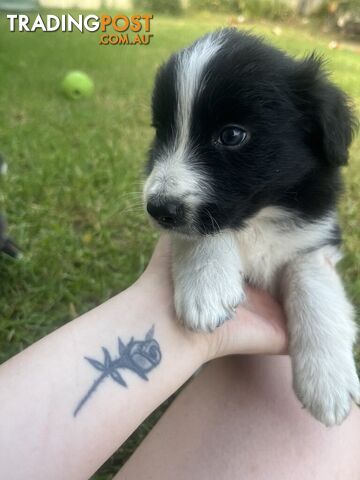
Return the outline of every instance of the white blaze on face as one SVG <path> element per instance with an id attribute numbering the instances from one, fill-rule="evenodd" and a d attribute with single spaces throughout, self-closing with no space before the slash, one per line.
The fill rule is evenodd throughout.
<path id="1" fill-rule="evenodd" d="M 177 90 L 178 94 L 177 129 L 177 137 L 178 148 L 185 151 L 189 141 L 189 136 L 191 113 L 195 98 L 201 87 L 201 81 L 204 69 L 207 64 L 220 48 L 222 43 L 221 35 L 212 34 L 206 37 L 202 40 L 196 43 L 191 49 L 187 49 L 183 51 L 178 60 Z"/>
<path id="2" fill-rule="evenodd" d="M 190 128 L 192 107 L 197 94 L 201 88 L 201 80 L 205 66 L 221 47 L 223 39 L 221 32 L 209 35 L 191 47 L 180 53 L 177 60 L 176 82 L 177 100 L 176 135 L 173 144 L 156 159 L 154 167 L 145 184 L 144 191 L 145 199 L 152 195 L 169 196 L 182 199 L 191 206 L 201 203 L 209 193 L 209 183 L 204 172 L 197 167 L 191 167 L 191 157 L 193 153 L 190 146 Z"/>

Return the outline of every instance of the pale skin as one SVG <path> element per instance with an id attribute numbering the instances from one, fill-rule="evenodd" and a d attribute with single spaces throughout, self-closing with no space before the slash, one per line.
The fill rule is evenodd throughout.
<path id="1" fill-rule="evenodd" d="M 278 354 L 286 352 L 287 344 L 285 321 L 281 308 L 268 294 L 249 289 L 247 305 L 237 308 L 236 317 L 209 335 L 186 331 L 175 318 L 172 296 L 169 243 L 164 237 L 160 242 L 147 269 L 135 284 L 122 293 L 42 339 L 0 367 L 0 478 L 36 480 L 88 479 L 151 412 L 182 385 L 206 362 L 232 354 Z M 125 343 L 132 337 L 141 340 L 152 325 L 156 327 L 154 337 L 161 347 L 162 360 L 148 375 L 148 382 L 131 372 L 123 373 L 128 389 L 107 378 L 74 419 L 74 408 L 97 376 L 96 371 L 84 360 L 84 356 L 98 358 L 102 345 L 114 353 L 118 335 Z M 224 389 L 236 384 L 233 368 L 226 367 L 228 361 L 216 360 L 201 372 L 175 403 L 161 423 L 167 432 L 172 424 L 183 423 L 176 414 L 176 409 L 183 413 L 184 395 L 188 395 L 187 408 L 190 416 L 192 410 L 199 419 L 223 400 Z M 164 455 L 164 471 L 160 469 L 153 478 L 149 475 L 153 462 L 147 465 L 143 452 L 149 454 L 149 442 L 145 441 L 138 454 L 143 456 L 143 464 L 136 463 L 136 454 L 119 474 L 119 478 L 148 478 L 167 479 L 165 446 L 157 456 Z M 211 383 L 213 390 L 210 404 L 199 403 L 199 390 L 209 389 Z M 351 432 L 360 430 L 358 411 L 345 422 Z M 276 378 L 280 377 L 289 390 L 283 402 L 291 395 L 289 382 L 280 365 L 272 390 L 276 391 Z M 178 442 L 190 445 L 198 430 L 192 432 L 189 427 L 188 437 L 179 431 Z M 152 447 L 161 446 L 161 431 L 155 426 Z M 240 364 L 238 384 L 246 388 L 246 374 L 241 381 L 243 369 Z M 358 449 L 360 441 L 358 435 L 349 441 Z M 204 471 L 193 478 L 212 478 Z M 265 388 L 255 394 L 264 399 L 267 394 Z M 216 433 L 217 442 L 221 444 L 226 437 Z M 296 411 L 303 412 L 298 404 L 293 410 L 297 422 Z M 241 416 L 251 416 L 251 408 Z M 175 478 L 191 478 L 180 473 Z M 259 424 L 261 416 L 258 409 L 256 414 Z M 319 425 L 315 420 L 310 419 L 311 425 Z M 248 373 L 255 369 L 250 363 Z M 245 408 L 247 402 L 237 402 Z M 342 480 L 355 477 L 340 476 Z M 213 380 L 208 375 L 212 368 Z"/>

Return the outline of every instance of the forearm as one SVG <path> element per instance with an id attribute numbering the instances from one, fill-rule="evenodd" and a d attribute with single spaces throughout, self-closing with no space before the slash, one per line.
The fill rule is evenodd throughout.
<path id="1" fill-rule="evenodd" d="M 176 324 L 173 318 L 173 306 L 165 299 L 158 298 L 147 284 L 136 283 L 133 287 L 46 337 L 0 367 L 0 478 L 53 479 L 86 479 L 119 447 L 144 418 L 186 381 L 202 363 L 205 357 L 201 341 L 197 335 L 190 334 Z M 147 364 L 138 371 L 129 369 L 121 363 L 113 363 L 122 356 L 118 348 L 118 336 L 127 346 L 131 337 L 142 342 L 153 324 L 155 328 L 154 337 L 161 351 L 161 360 L 155 358 L 154 367 L 147 371 Z M 100 361 L 104 367 L 103 371 L 96 369 L 84 356 Z M 101 346 L 109 351 L 112 363 L 106 367 Z M 127 387 L 111 378 L 110 374 L 115 369 Z M 91 393 L 91 386 L 99 379 L 97 388 Z"/>

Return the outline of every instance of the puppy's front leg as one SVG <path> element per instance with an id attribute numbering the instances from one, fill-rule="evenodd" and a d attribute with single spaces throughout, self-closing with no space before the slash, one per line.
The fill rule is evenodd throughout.
<path id="1" fill-rule="evenodd" d="M 302 404 L 319 420 L 326 425 L 340 424 L 350 412 L 352 399 L 359 403 L 360 397 L 359 382 L 353 357 L 352 349 L 356 336 L 356 329 L 353 319 L 353 308 L 347 299 L 341 282 L 335 270 L 329 263 L 326 248 L 319 251 L 299 257 L 287 266 L 283 280 L 284 305 L 287 315 L 290 340 L 290 352 L 292 360 L 294 389 Z"/>
<path id="2" fill-rule="evenodd" d="M 245 299 L 242 283 L 241 263 L 237 245 L 232 234 L 226 232 L 198 239 L 185 239 L 175 238 L 173 248 L 173 274 L 175 293 L 175 307 L 178 318 L 189 328 L 195 330 L 211 331 L 232 316 L 237 305 Z"/>

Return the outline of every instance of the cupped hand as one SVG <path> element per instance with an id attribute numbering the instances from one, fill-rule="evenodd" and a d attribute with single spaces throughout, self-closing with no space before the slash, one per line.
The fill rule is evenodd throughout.
<path id="1" fill-rule="evenodd" d="M 226 322 L 211 333 L 204 333 L 192 332 L 190 334 L 206 344 L 207 359 L 233 354 L 281 354 L 287 352 L 287 344 L 286 321 L 283 311 L 279 303 L 268 293 L 248 286 L 246 290 L 246 302 L 237 308 L 234 317 Z M 173 288 L 171 274 L 171 242 L 167 235 L 163 235 L 157 244 L 147 269 L 142 276 L 141 280 L 156 286 L 157 295 L 160 301 L 173 302 Z"/>

